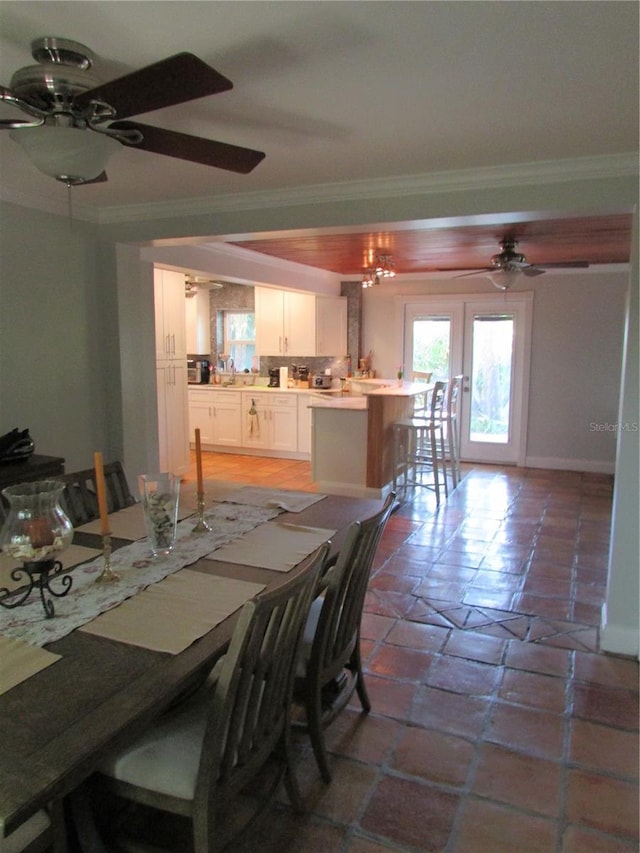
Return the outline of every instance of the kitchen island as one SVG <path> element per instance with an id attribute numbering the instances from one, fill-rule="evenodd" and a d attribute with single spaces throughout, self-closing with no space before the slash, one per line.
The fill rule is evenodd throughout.
<path id="1" fill-rule="evenodd" d="M 393 477 L 393 423 L 412 415 L 415 396 L 425 392 L 425 384 L 406 382 L 399 385 L 392 380 L 361 382 L 357 385 L 363 394 L 311 394 L 310 401 L 312 416 L 312 477 L 320 491 L 356 497 L 382 498 L 390 491 Z"/>

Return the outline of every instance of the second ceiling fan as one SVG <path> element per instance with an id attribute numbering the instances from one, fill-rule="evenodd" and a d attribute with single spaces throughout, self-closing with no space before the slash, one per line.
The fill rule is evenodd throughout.
<path id="1" fill-rule="evenodd" d="M 556 269 L 587 268 L 590 264 L 586 261 L 576 261 L 536 264 L 529 263 L 524 255 L 516 251 L 518 244 L 514 237 L 508 235 L 499 244 L 501 251 L 490 258 L 492 265 L 463 273 L 455 278 L 477 275 L 484 272 L 496 274 L 489 277 L 497 289 L 508 290 L 520 274 L 530 277 L 538 276 L 545 273 L 547 269 L 558 268 Z"/>

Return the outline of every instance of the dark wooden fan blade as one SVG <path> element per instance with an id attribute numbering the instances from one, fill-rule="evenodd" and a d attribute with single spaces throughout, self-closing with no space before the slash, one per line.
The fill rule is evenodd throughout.
<path id="1" fill-rule="evenodd" d="M 523 269 L 521 271 L 525 276 L 530 277 L 535 277 L 541 275 L 545 273 L 545 269 L 534 266 L 530 266 Z"/>
<path id="2" fill-rule="evenodd" d="M 113 130 L 139 130 L 143 137 L 141 143 L 133 144 L 122 142 L 127 146 L 231 171 L 246 174 L 253 170 L 266 156 L 263 152 L 185 134 L 131 121 L 115 121 L 108 127 Z"/>
<path id="3" fill-rule="evenodd" d="M 459 275 L 455 276 L 455 278 L 469 277 L 470 276 L 478 275 L 489 272 L 495 272 L 495 268 L 491 267 L 486 268 L 481 268 L 463 273 Z"/>
<path id="4" fill-rule="evenodd" d="M 107 174 L 104 170 L 102 173 L 93 179 L 82 182 L 82 185 L 86 185 L 90 184 L 106 182 L 108 179 Z"/>
<path id="5" fill-rule="evenodd" d="M 155 63 L 77 95 L 74 101 L 74 106 L 84 110 L 94 100 L 102 101 L 114 108 L 118 119 L 140 114 L 222 92 L 233 87 L 232 83 L 197 57 L 189 53 L 184 52 Z"/>

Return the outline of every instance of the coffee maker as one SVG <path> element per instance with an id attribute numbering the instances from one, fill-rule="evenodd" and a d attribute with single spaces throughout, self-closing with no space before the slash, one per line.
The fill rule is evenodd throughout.
<path id="1" fill-rule="evenodd" d="M 280 387 L 280 368 L 268 368 L 268 374 L 269 378 L 268 387 L 276 388 Z"/>

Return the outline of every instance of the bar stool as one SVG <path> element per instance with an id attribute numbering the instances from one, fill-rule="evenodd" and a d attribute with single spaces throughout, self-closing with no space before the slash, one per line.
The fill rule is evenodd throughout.
<path id="1" fill-rule="evenodd" d="M 399 479 L 402 478 L 402 484 L 405 491 L 408 486 L 420 486 L 432 489 L 435 493 L 437 506 L 440 504 L 440 490 L 442 485 L 446 497 L 448 493 L 444 424 L 443 415 L 447 382 L 437 381 L 433 387 L 427 416 L 404 419 L 394 423 L 393 490 L 397 492 Z M 425 473 L 432 473 L 432 479 L 429 483 L 424 478 Z"/>
<path id="2" fill-rule="evenodd" d="M 453 487 L 455 489 L 460 481 L 460 434 L 458 418 L 459 395 L 462 383 L 463 375 L 459 374 L 451 378 L 448 384 L 444 407 L 442 414 L 445 430 Z"/>
<path id="3" fill-rule="evenodd" d="M 430 416 L 429 407 L 429 389 L 426 387 L 424 392 L 416 395 L 414 398 L 414 407 L 413 416 L 426 417 Z M 418 384 L 423 384 L 428 387 L 432 377 L 432 372 L 412 371 L 412 382 Z"/>

